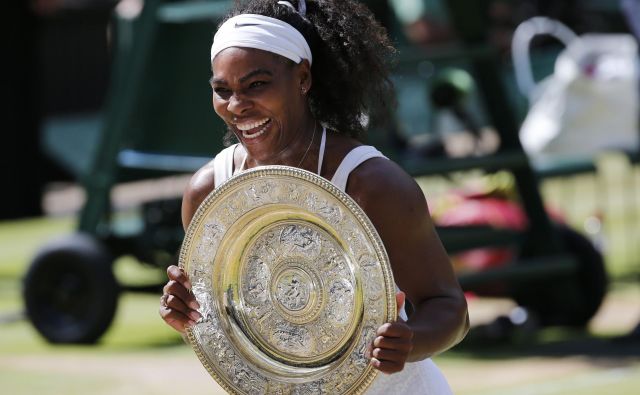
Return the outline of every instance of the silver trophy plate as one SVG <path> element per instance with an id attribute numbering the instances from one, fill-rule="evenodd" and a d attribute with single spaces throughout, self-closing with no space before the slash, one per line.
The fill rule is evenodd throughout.
<path id="1" fill-rule="evenodd" d="M 180 254 L 180 265 L 190 278 L 202 317 L 187 333 L 186 338 L 211 376 L 227 391 L 234 394 L 361 394 L 370 385 L 377 372 L 370 364 L 366 353 L 379 325 L 396 319 L 395 287 L 388 258 L 380 238 L 367 216 L 351 198 L 325 179 L 307 171 L 285 166 L 268 166 L 252 169 L 232 178 L 211 193 L 199 207 L 188 229 Z"/>

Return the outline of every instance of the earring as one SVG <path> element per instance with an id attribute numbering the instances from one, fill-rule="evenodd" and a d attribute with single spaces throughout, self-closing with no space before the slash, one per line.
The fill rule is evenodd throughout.
<path id="1" fill-rule="evenodd" d="M 307 92 L 308 91 L 304 88 L 306 87 L 301 86 L 301 95 L 305 95 Z"/>

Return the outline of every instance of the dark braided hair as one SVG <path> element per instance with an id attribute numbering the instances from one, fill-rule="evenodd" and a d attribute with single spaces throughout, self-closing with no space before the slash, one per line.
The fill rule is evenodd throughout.
<path id="1" fill-rule="evenodd" d="M 310 46 L 313 57 L 313 65 L 311 69 L 313 82 L 309 95 L 311 111 L 315 118 L 329 128 L 346 135 L 362 139 L 366 126 L 365 118 L 375 122 L 383 120 L 388 108 L 395 103 L 392 83 L 388 77 L 391 60 L 396 51 L 387 36 L 385 29 L 376 21 L 372 13 L 362 4 L 353 0 L 306 0 L 307 11 L 304 17 L 287 6 L 278 4 L 276 0 L 239 1 L 225 20 L 239 14 L 257 14 L 272 17 L 288 23 L 301 32 Z M 298 9 L 298 0 L 290 0 L 293 6 Z"/>

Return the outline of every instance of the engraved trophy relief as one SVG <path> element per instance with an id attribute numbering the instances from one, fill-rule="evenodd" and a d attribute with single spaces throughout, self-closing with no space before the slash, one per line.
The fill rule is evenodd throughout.
<path id="1" fill-rule="evenodd" d="M 248 265 L 247 276 L 248 280 L 244 289 L 246 297 L 245 299 L 249 304 L 256 305 L 264 304 L 267 300 L 268 296 L 268 289 L 266 285 L 269 281 L 270 273 L 267 265 L 260 256 L 251 256 L 248 260 Z"/>
<path id="2" fill-rule="evenodd" d="M 307 226 L 295 225 L 291 224 L 283 227 L 280 232 L 279 240 L 281 247 L 290 254 L 299 254 L 316 258 L 320 251 L 321 244 L 320 237 L 317 231 Z"/>
<path id="3" fill-rule="evenodd" d="M 224 233 L 224 229 L 222 225 L 218 223 L 213 222 L 205 224 L 202 236 L 204 244 L 211 245 L 215 243 Z"/>
<path id="4" fill-rule="evenodd" d="M 276 291 L 275 295 L 277 300 L 283 307 L 289 311 L 294 312 L 301 310 L 308 304 L 312 287 L 311 278 L 303 272 L 295 269 L 290 269 L 281 274 L 276 281 Z"/>
<path id="5" fill-rule="evenodd" d="M 309 193 L 306 197 L 304 202 L 307 207 L 311 211 L 320 215 L 326 220 L 333 225 L 338 225 L 343 219 L 342 213 L 338 206 L 334 204 L 328 200 L 322 197 L 315 193 Z"/>
<path id="6" fill-rule="evenodd" d="M 255 202 L 271 202 L 275 201 L 274 197 L 274 193 L 277 185 L 272 182 L 257 182 L 254 184 L 250 185 L 247 189 L 246 195 Z"/>
<path id="7" fill-rule="evenodd" d="M 214 313 L 213 298 L 208 290 L 211 289 L 211 282 L 208 277 L 202 276 L 203 272 L 198 270 L 195 270 L 190 277 L 196 279 L 192 286 L 192 291 L 200 306 L 199 311 L 202 317 L 201 321 L 206 321 L 211 319 Z"/>
<path id="8" fill-rule="evenodd" d="M 351 309 L 353 306 L 354 292 L 353 285 L 346 279 L 334 281 L 330 286 L 329 291 L 330 309 L 328 309 L 327 317 L 330 322 L 335 325 L 345 325 L 351 317 Z"/>
<path id="9" fill-rule="evenodd" d="M 275 343 L 275 346 L 283 352 L 290 354 L 296 354 L 307 357 L 314 353 L 313 340 L 308 330 L 304 326 L 294 325 L 284 322 L 279 322 L 277 326 L 274 329 L 272 335 L 272 339 Z"/>

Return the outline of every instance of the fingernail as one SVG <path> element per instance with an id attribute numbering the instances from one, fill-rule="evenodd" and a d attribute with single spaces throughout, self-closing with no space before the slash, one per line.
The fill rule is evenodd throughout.
<path id="1" fill-rule="evenodd" d="M 192 284 L 188 281 L 185 282 L 185 287 L 189 290 L 193 289 L 192 288 Z"/>
<path id="2" fill-rule="evenodd" d="M 380 365 L 380 361 L 375 358 L 371 358 L 370 362 L 373 366 L 378 367 Z"/>
<path id="3" fill-rule="evenodd" d="M 200 306 L 199 305 L 196 300 L 193 300 L 189 302 L 189 307 L 194 310 L 198 310 Z"/>
<path id="4" fill-rule="evenodd" d="M 192 320 L 191 319 L 188 323 L 189 326 L 195 326 L 196 324 L 196 322 Z"/>
<path id="5" fill-rule="evenodd" d="M 189 314 L 189 316 L 191 319 L 196 321 L 201 317 L 199 313 L 195 311 L 191 311 Z"/>

